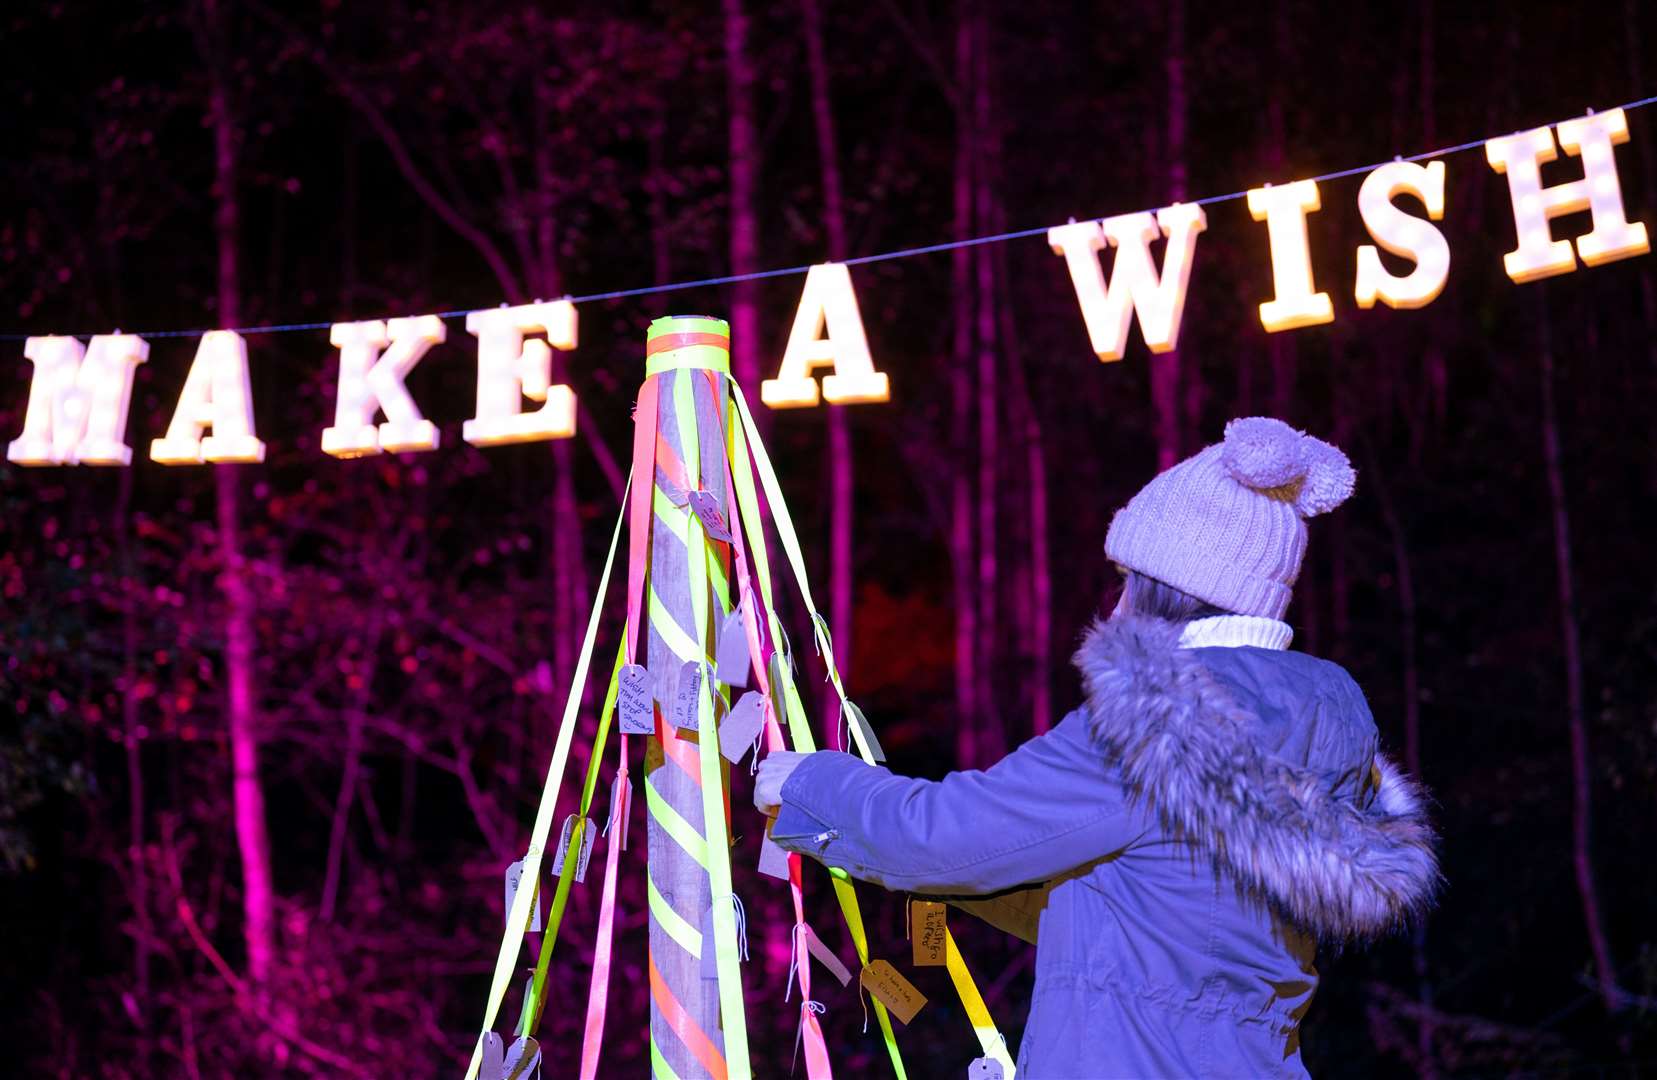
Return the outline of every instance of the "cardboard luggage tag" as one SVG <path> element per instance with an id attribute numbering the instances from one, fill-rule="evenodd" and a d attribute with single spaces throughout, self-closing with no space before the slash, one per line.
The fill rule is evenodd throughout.
<path id="1" fill-rule="evenodd" d="M 542 1057 L 537 1040 L 528 1035 L 522 1035 L 505 1051 L 503 1076 L 505 1080 L 532 1080 L 539 1077 Z"/>
<path id="2" fill-rule="evenodd" d="M 672 719 L 675 726 L 681 729 L 695 731 L 699 725 L 699 707 L 703 686 L 703 667 L 701 661 L 691 660 L 685 662 L 679 671 L 673 699 Z"/>
<path id="3" fill-rule="evenodd" d="M 771 838 L 770 830 L 775 819 L 771 819 L 767 824 L 763 837 L 758 868 L 761 873 L 782 880 L 790 880 L 790 873 L 788 852 L 779 845 Z"/>
<path id="4" fill-rule="evenodd" d="M 479 1073 L 480 1080 L 502 1080 L 505 1071 L 504 1064 L 505 1046 L 500 1035 L 492 1030 L 483 1034 L 481 1061 Z"/>
<path id="5" fill-rule="evenodd" d="M 848 985 L 851 979 L 851 972 L 841 961 L 837 954 L 824 943 L 806 923 L 800 923 L 799 929 L 810 956 L 818 960 L 840 983 L 844 987 Z"/>
<path id="6" fill-rule="evenodd" d="M 521 859 L 508 866 L 505 872 L 505 912 L 508 919 L 520 885 L 525 861 Z M 526 927 L 527 931 L 542 931 L 542 919 L 541 900 L 537 891 L 531 902 L 531 912 L 529 921 Z"/>
<path id="7" fill-rule="evenodd" d="M 574 872 L 574 881 L 583 882 L 590 858 L 594 840 L 594 827 L 591 819 L 583 819 L 573 813 L 567 817 L 564 822 L 558 848 L 550 872 L 555 876 L 562 873 L 564 862 L 571 843 L 575 823 L 579 820 L 586 822 L 582 829 L 581 845 Z"/>
<path id="8" fill-rule="evenodd" d="M 765 696 L 757 691 L 748 691 L 735 704 L 719 726 L 719 737 L 721 754 L 733 763 L 739 763 L 749 750 L 754 747 L 764 727 Z"/>
<path id="9" fill-rule="evenodd" d="M 872 727 L 859 707 L 848 699 L 843 701 L 843 709 L 849 725 L 856 727 L 876 764 L 884 763 L 887 759 Z"/>
<path id="10" fill-rule="evenodd" d="M 937 966 L 946 966 L 947 932 L 946 906 L 940 902 L 916 900 L 911 902 L 910 913 L 910 931 L 913 953 L 913 962 L 916 967 Z"/>
<path id="11" fill-rule="evenodd" d="M 654 733 L 654 717 L 651 682 L 648 670 L 642 665 L 628 664 L 621 669 L 618 686 L 618 712 L 620 733 L 632 735 L 649 735 Z"/>
<path id="12" fill-rule="evenodd" d="M 866 989 L 906 1026 L 926 1003 L 924 995 L 884 959 L 877 959 L 863 968 L 859 977 L 861 986 Z"/>
<path id="13" fill-rule="evenodd" d="M 689 492 L 689 505 L 700 521 L 708 538 L 728 543 L 734 539 L 719 507 L 719 501 L 712 493 L 705 490 L 694 490 Z"/>
<path id="14" fill-rule="evenodd" d="M 719 633 L 716 650 L 716 679 L 733 687 L 747 687 L 751 656 L 743 615 L 743 607 L 740 603 L 724 620 Z"/>
<path id="15" fill-rule="evenodd" d="M 980 1057 L 969 1063 L 968 1080 L 1005 1080 L 1005 1072 L 1001 1062 L 989 1057 Z"/>

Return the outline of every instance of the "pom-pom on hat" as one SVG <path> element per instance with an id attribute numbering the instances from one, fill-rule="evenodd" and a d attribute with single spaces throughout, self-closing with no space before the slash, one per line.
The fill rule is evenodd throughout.
<path id="1" fill-rule="evenodd" d="M 1356 475 L 1344 452 L 1271 417 L 1249 417 L 1229 422 L 1222 442 L 1208 447 L 1156 477 L 1114 516 L 1107 535 L 1106 552 L 1111 561 L 1164 582 L 1230 612 L 1278 619 L 1286 612 L 1304 555 L 1307 535 L 1305 520 L 1336 508 L 1352 494 Z"/>

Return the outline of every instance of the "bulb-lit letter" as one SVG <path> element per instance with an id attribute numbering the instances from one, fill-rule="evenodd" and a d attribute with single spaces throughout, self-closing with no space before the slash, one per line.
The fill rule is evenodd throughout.
<path id="1" fill-rule="evenodd" d="M 1091 346 L 1101 361 L 1119 361 L 1124 355 L 1132 316 L 1136 314 L 1146 343 L 1152 352 L 1166 352 L 1176 348 L 1197 235 L 1206 229 L 1206 216 L 1199 205 L 1179 204 L 1152 213 L 1140 212 L 1112 217 L 1101 221 L 1075 222 L 1048 230 L 1048 240 L 1054 252 L 1064 256 L 1081 307 Z M 1108 245 L 1118 248 L 1108 286 L 1097 254 Z M 1150 244 L 1159 236 L 1168 238 L 1160 274 L 1150 252 Z"/>
<path id="2" fill-rule="evenodd" d="M 1520 283 L 1569 272 L 1577 267 L 1569 240 L 1553 240 L 1549 221 L 1556 216 L 1591 210 L 1592 231 L 1576 238 L 1576 254 L 1590 266 L 1646 253 L 1650 248 L 1645 224 L 1626 220 L 1613 147 L 1629 140 L 1626 117 L 1621 108 L 1558 124 L 1559 143 L 1569 155 L 1581 157 L 1585 174 L 1581 179 L 1543 188 L 1539 166 L 1558 158 L 1553 133 L 1547 126 L 1487 141 L 1487 160 L 1497 172 L 1507 175 L 1516 229 L 1517 248 L 1503 257 L 1509 277 Z"/>
<path id="3" fill-rule="evenodd" d="M 1449 246 L 1441 231 L 1399 209 L 1391 200 L 1399 194 L 1411 194 L 1421 201 L 1430 220 L 1442 220 L 1444 212 L 1445 165 L 1439 160 L 1424 167 L 1415 163 L 1398 161 L 1381 166 L 1367 176 L 1359 192 L 1359 209 L 1365 226 L 1378 245 L 1394 255 L 1415 260 L 1414 270 L 1402 277 L 1391 274 L 1382 263 L 1376 245 L 1361 245 L 1357 251 L 1355 298 L 1360 307 L 1371 308 L 1377 299 L 1394 308 L 1419 308 L 1438 297 L 1447 279 L 1450 260 Z"/>
<path id="4" fill-rule="evenodd" d="M 35 364 L 22 434 L 8 445 L 7 459 L 17 464 L 42 466 L 68 464 L 129 465 L 132 451 L 123 441 L 136 367 L 147 360 L 149 345 L 137 336 L 116 334 L 93 337 L 86 348 L 72 336 L 27 337 L 23 355 Z"/>
<path id="5" fill-rule="evenodd" d="M 463 424 L 463 439 L 472 445 L 485 446 L 573 437 L 576 430 L 576 401 L 570 386 L 551 384 L 551 349 L 572 350 L 577 345 L 577 317 L 574 305 L 566 300 L 475 311 L 467 316 L 466 329 L 478 338 L 477 415 Z M 532 413 L 522 413 L 522 402 L 525 397 L 545 403 Z M 545 331 L 546 340 L 526 339 L 525 335 Z"/>
<path id="6" fill-rule="evenodd" d="M 1308 240 L 1306 216 L 1322 208 L 1316 181 L 1304 180 L 1285 185 L 1251 189 L 1246 195 L 1253 220 L 1267 222 L 1276 298 L 1260 305 L 1260 318 L 1266 330 L 1274 332 L 1334 321 L 1332 304 L 1328 293 L 1315 291 Z"/>
<path id="7" fill-rule="evenodd" d="M 440 318 L 429 316 L 333 324 L 330 335 L 331 344 L 340 349 L 340 374 L 334 426 L 324 429 L 321 448 L 330 455 L 346 458 L 393 452 L 432 450 L 439 444 L 439 434 L 434 424 L 425 420 L 403 384 L 406 376 L 432 346 L 445 340 L 446 327 Z M 376 426 L 373 421 L 377 410 L 383 410 L 388 421 Z"/>
<path id="8" fill-rule="evenodd" d="M 194 464 L 206 462 L 256 462 L 264 460 L 265 446 L 255 435 L 245 339 L 233 331 L 212 331 L 203 335 L 165 436 L 151 442 L 150 458 L 162 464 Z M 211 426 L 213 433 L 203 438 L 203 432 Z"/>
<path id="9" fill-rule="evenodd" d="M 812 373 L 816 367 L 831 366 L 833 372 L 823 377 L 821 398 L 834 405 L 889 400 L 888 376 L 875 370 L 848 270 L 843 264 L 829 263 L 810 267 L 777 377 L 762 381 L 761 400 L 772 408 L 805 407 L 819 404 L 819 390 Z"/>

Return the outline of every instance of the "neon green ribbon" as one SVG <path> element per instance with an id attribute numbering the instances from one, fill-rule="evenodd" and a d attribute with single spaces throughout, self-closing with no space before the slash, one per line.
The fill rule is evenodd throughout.
<path id="1" fill-rule="evenodd" d="M 507 989 L 512 979 L 518 955 L 528 925 L 531 906 L 540 876 L 542 859 L 561 790 L 583 689 L 589 669 L 603 598 L 606 594 L 621 530 L 627 515 L 627 492 L 624 488 L 621 511 L 618 516 L 590 614 L 583 644 L 571 680 L 547 774 L 520 880 L 526 884 L 514 897 L 493 974 L 482 1026 L 465 1075 L 466 1080 L 475 1080 L 481 1065 L 484 1035 L 492 1030 Z M 576 860 L 565 858 L 565 869 L 568 873 Z"/>

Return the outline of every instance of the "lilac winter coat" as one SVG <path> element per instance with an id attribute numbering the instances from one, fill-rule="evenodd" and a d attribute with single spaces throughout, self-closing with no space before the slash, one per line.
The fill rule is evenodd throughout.
<path id="1" fill-rule="evenodd" d="M 1433 838 L 1417 788 L 1377 751 L 1376 728 L 1361 691 L 1341 667 L 1303 654 L 1250 647 L 1181 649 L 1177 625 L 1138 616 L 1097 623 L 1076 654 L 1087 703 L 986 771 L 957 772 L 938 783 L 899 777 L 839 752 L 810 755 L 787 780 L 772 836 L 778 843 L 891 889 L 941 896 L 979 896 L 1056 880 L 1040 916 L 1033 1001 L 1018 1059 L 1019 1077 L 1304 1076 L 1297 1028 L 1317 986 L 1315 945 L 1374 938 L 1424 910 L 1438 881 Z"/>

